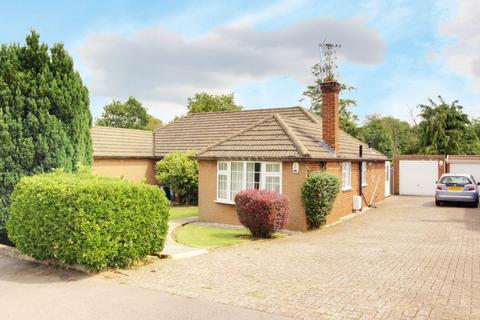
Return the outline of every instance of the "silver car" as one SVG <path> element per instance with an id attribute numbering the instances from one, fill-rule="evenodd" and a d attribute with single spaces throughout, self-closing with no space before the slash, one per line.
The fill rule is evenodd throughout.
<path id="1" fill-rule="evenodd" d="M 437 183 L 435 198 L 436 205 L 438 206 L 445 202 L 458 202 L 471 203 L 473 207 L 478 207 L 479 199 L 478 185 L 472 175 L 466 174 L 459 174 L 449 173 L 441 176 Z"/>

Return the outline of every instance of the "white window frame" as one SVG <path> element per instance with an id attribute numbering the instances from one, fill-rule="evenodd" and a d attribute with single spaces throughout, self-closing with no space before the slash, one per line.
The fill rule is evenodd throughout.
<path id="1" fill-rule="evenodd" d="M 250 161 L 217 161 L 216 186 L 216 202 L 231 204 L 234 204 L 234 199 L 231 198 L 231 166 L 232 162 L 238 162 L 243 163 L 243 186 L 241 190 L 246 190 L 247 180 L 247 163 L 261 163 L 260 176 L 260 183 L 259 190 L 265 190 L 266 184 L 266 177 L 279 177 L 279 193 L 282 193 L 283 181 L 283 162 L 272 162 Z M 227 175 L 227 189 L 225 190 L 228 198 L 219 198 L 219 175 Z M 266 168 L 267 164 L 279 164 L 279 172 L 266 172 Z M 227 167 L 227 170 L 220 170 L 220 164 L 222 164 L 225 163 Z"/>
<path id="2" fill-rule="evenodd" d="M 367 175 L 368 167 L 367 162 L 363 161 L 362 164 L 361 168 L 362 170 L 362 187 L 368 186 L 367 185 Z"/>
<path id="3" fill-rule="evenodd" d="M 352 188 L 351 179 L 352 175 L 351 162 L 342 162 L 342 190 L 344 191 L 351 190 Z"/>
<path id="4" fill-rule="evenodd" d="M 230 193 L 231 170 L 231 162 L 219 161 L 217 163 L 217 169 L 216 180 L 217 178 L 216 185 L 216 196 L 217 200 L 222 201 L 228 201 L 228 200 Z M 225 191 L 226 191 L 227 198 L 220 198 L 219 195 L 219 176 L 221 175 L 226 175 L 226 182 L 227 186 Z M 226 170 L 220 170 L 220 164 L 226 164 L 227 168 Z"/>

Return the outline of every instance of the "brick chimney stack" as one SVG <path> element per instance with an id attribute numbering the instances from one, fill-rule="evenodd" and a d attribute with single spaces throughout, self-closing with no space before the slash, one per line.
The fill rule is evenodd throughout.
<path id="1" fill-rule="evenodd" d="M 323 105 L 322 112 L 322 119 L 323 117 L 322 127 L 323 141 L 327 144 L 338 154 L 339 150 L 339 95 L 341 86 L 338 82 L 334 81 L 329 81 L 321 84 L 320 86 L 322 94 Z"/>

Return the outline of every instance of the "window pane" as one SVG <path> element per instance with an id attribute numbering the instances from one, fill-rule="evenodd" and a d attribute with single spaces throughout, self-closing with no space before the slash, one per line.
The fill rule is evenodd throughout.
<path id="1" fill-rule="evenodd" d="M 349 162 L 345 162 L 343 163 L 342 164 L 342 185 L 344 189 L 346 188 L 350 188 L 351 186 L 351 163 Z"/>
<path id="2" fill-rule="evenodd" d="M 270 191 L 279 192 L 280 192 L 280 177 L 278 176 L 267 176 L 265 179 L 265 189 Z"/>
<path id="3" fill-rule="evenodd" d="M 367 164 L 366 162 L 362 162 L 362 184 L 365 185 L 367 184 Z"/>
<path id="4" fill-rule="evenodd" d="M 218 199 L 228 199 L 227 190 L 227 175 L 223 174 L 219 174 L 218 177 L 217 196 Z"/>
<path id="5" fill-rule="evenodd" d="M 225 162 L 219 162 L 218 165 L 218 170 L 221 171 L 226 171 L 227 169 L 227 163 Z"/>
<path id="6" fill-rule="evenodd" d="M 260 187 L 260 177 L 261 163 L 247 163 L 246 184 L 246 188 L 249 189 L 257 189 L 257 191 Z"/>
<path id="7" fill-rule="evenodd" d="M 278 163 L 267 163 L 266 166 L 266 172 L 279 173 L 280 173 L 280 164 Z"/>
<path id="8" fill-rule="evenodd" d="M 231 165 L 231 187 L 230 200 L 234 200 L 234 198 L 237 192 L 241 191 L 243 189 L 244 169 L 244 163 L 242 162 L 232 162 Z"/>

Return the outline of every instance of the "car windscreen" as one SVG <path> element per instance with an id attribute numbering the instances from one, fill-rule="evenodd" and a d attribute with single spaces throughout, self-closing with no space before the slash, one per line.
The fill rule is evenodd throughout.
<path id="1" fill-rule="evenodd" d="M 440 181 L 441 184 L 444 184 L 448 186 L 464 186 L 468 184 L 472 184 L 472 183 L 468 177 L 462 176 L 445 176 L 447 177 L 443 177 Z"/>

